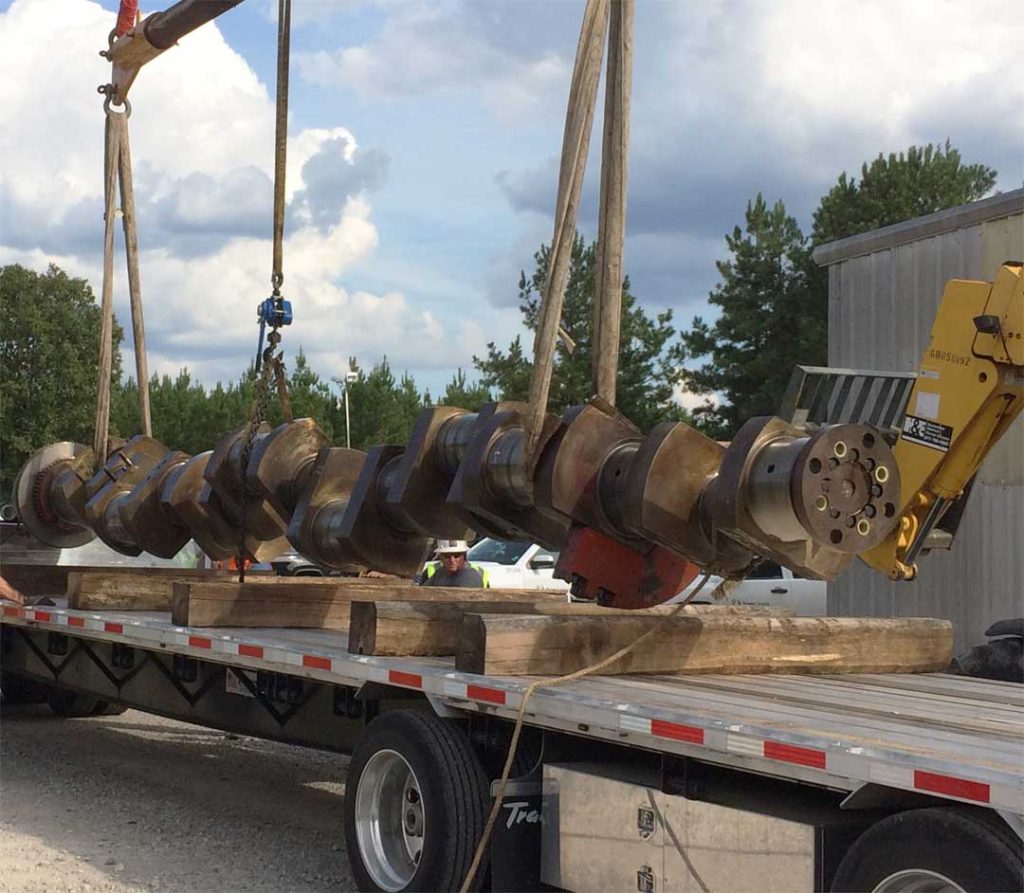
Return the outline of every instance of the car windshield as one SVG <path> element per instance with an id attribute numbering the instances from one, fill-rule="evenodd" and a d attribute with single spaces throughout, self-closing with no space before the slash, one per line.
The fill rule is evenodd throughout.
<path id="1" fill-rule="evenodd" d="M 477 561 L 492 562 L 503 565 L 514 565 L 523 555 L 529 547 L 529 543 L 523 543 L 489 538 L 485 538 L 471 548 L 468 553 L 469 561 Z"/>

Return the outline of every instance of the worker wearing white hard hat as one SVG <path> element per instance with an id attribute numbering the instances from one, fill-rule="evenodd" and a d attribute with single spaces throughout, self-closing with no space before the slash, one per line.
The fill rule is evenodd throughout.
<path id="1" fill-rule="evenodd" d="M 434 553 L 437 561 L 428 565 L 425 569 L 421 585 L 428 586 L 470 588 L 489 588 L 489 575 L 486 570 L 470 563 L 467 556 L 469 548 L 467 540 L 457 540 L 439 539 Z"/>

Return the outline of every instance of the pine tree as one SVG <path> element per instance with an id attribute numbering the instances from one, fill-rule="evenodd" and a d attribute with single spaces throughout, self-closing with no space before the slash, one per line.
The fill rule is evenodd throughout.
<path id="1" fill-rule="evenodd" d="M 623 283 L 621 334 L 616 407 L 645 432 L 660 420 L 685 417 L 685 411 L 672 399 L 679 375 L 669 343 L 675 334 L 670 309 L 649 318 L 631 291 L 628 276 Z M 575 345 L 572 350 L 561 340 L 557 347 L 549 401 L 550 410 L 557 413 L 592 397 L 591 379 L 592 347 L 591 336 L 595 278 L 596 244 L 587 244 L 577 234 L 573 247 L 561 321 L 562 327 Z M 486 358 L 474 357 L 474 363 L 481 376 L 480 383 L 507 400 L 525 400 L 528 396 L 533 363 L 525 354 L 521 339 L 517 335 L 504 352 L 490 342 Z M 519 301 L 524 323 L 530 331 L 536 331 L 551 249 L 545 244 L 535 255 L 536 268 L 529 278 L 522 272 L 519 284 Z"/>

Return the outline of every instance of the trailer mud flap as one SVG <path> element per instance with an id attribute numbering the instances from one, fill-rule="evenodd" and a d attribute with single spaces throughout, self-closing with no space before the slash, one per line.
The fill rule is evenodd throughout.
<path id="1" fill-rule="evenodd" d="M 510 893 L 514 891 L 537 891 L 542 889 L 540 877 L 542 814 L 542 784 L 538 781 L 509 781 L 490 844 L 490 857 L 492 881 L 491 888 L 494 893 Z"/>

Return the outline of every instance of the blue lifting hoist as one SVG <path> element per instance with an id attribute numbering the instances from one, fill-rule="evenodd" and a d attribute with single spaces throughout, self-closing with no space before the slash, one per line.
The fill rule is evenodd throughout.
<path id="1" fill-rule="evenodd" d="M 260 303 L 257 307 L 257 313 L 259 324 L 259 332 L 257 350 L 255 362 L 255 372 L 259 371 L 264 359 L 270 359 L 264 356 L 264 345 L 267 325 L 271 327 L 271 342 L 267 350 L 272 352 L 279 340 L 276 329 L 282 326 L 286 326 L 292 324 L 293 316 L 291 302 L 282 298 L 278 295 L 272 295 Z"/>

